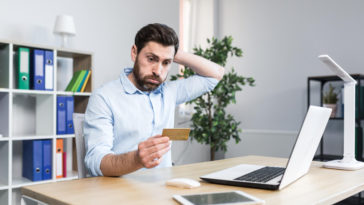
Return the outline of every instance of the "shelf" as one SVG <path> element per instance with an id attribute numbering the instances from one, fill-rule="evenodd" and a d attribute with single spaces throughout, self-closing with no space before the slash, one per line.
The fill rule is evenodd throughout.
<path id="1" fill-rule="evenodd" d="M 4 205 L 8 204 L 9 199 L 8 198 L 8 191 L 7 189 L 3 189 L 1 190 L 0 191 L 0 204 Z"/>
<path id="2" fill-rule="evenodd" d="M 18 140 L 20 141 L 14 141 L 13 144 L 13 151 L 12 156 L 13 160 L 12 165 L 12 179 L 11 187 L 13 188 L 17 188 L 22 186 L 31 185 L 42 183 L 51 182 L 52 180 L 32 181 L 22 176 L 23 160 L 23 140 Z"/>
<path id="3" fill-rule="evenodd" d="M 0 185 L 0 191 L 5 190 L 6 190 L 10 187 L 7 186 L 4 186 Z M 0 199 L 0 201 L 1 201 L 1 200 Z M 0 204 L 1 204 L 1 203 L 0 202 Z"/>
<path id="4" fill-rule="evenodd" d="M 60 95 L 73 96 L 71 95 L 76 96 L 91 96 L 91 93 L 89 92 L 72 92 L 60 91 L 55 92 L 58 94 L 56 95 Z"/>
<path id="5" fill-rule="evenodd" d="M 12 203 L 10 204 L 15 205 L 22 205 L 21 200 L 21 196 L 22 196 L 20 187 L 18 188 L 14 188 L 13 187 L 11 196 L 12 198 Z M 39 205 L 37 203 L 33 203 L 31 204 L 35 204 Z"/>
<path id="6" fill-rule="evenodd" d="M 57 181 L 65 181 L 69 180 L 78 179 L 78 172 L 73 170 L 68 170 L 67 173 L 67 177 L 65 178 L 61 178 L 55 180 Z"/>
<path id="7" fill-rule="evenodd" d="M 42 95 L 52 95 L 53 93 L 53 91 L 39 90 L 33 90 L 17 89 L 13 89 L 12 91 L 13 93 L 22 94 L 27 94 Z"/>
<path id="8" fill-rule="evenodd" d="M 18 187 L 33 185 L 47 183 L 52 182 L 52 180 L 46 180 L 38 181 L 34 181 L 34 182 L 26 178 L 22 177 L 15 177 L 17 178 L 13 178 L 12 185 L 11 187 L 14 188 L 20 188 Z"/>
<path id="9" fill-rule="evenodd" d="M 75 138 L 75 135 L 73 134 L 69 134 L 65 135 L 57 135 L 56 137 L 57 139 L 66 138 Z"/>
<path id="10" fill-rule="evenodd" d="M 4 141 L 1 141 L 0 144 L 0 160 L 1 164 L 0 169 L 0 186 L 7 186 L 9 181 L 8 178 L 9 180 L 9 143 Z"/>
<path id="11" fill-rule="evenodd" d="M 35 96 L 29 95 L 23 93 L 19 94 L 13 94 L 13 106 L 12 117 L 13 123 L 12 135 L 15 136 L 46 136 L 44 135 L 52 136 L 54 131 L 53 123 L 55 119 L 55 112 L 51 111 L 54 109 L 55 101 L 53 95 L 40 95 L 36 94 Z"/>
<path id="12" fill-rule="evenodd" d="M 0 43 L 0 87 L 1 89 L 5 88 L 9 88 L 9 80 L 10 78 L 9 71 L 10 63 L 9 65 L 10 60 L 9 56 L 10 52 L 9 44 L 7 43 Z"/>
<path id="13" fill-rule="evenodd" d="M 8 136 L 9 136 L 9 119 L 8 121 L 9 115 L 9 107 L 10 109 L 9 102 L 9 94 L 0 92 L 0 130 L 0 134 L 3 136 L 0 140 L 5 137 Z"/>
<path id="14" fill-rule="evenodd" d="M 332 75 L 330 76 L 314 76 L 308 77 L 308 80 L 313 80 L 322 82 L 335 81 L 342 81 L 342 79 L 337 76 L 332 76 Z M 350 76 L 351 76 L 355 79 L 360 79 L 358 78 L 364 79 L 364 75 L 362 74 L 350 74 Z"/>
<path id="15" fill-rule="evenodd" d="M 79 70 L 92 70 L 92 54 L 83 53 L 77 52 L 79 51 L 58 50 L 57 53 L 57 83 L 57 91 L 59 92 L 63 92 L 72 78 L 74 73 Z M 91 92 L 92 90 L 92 77 L 93 75 L 92 72 L 87 83 L 85 89 L 86 92 Z"/>
<path id="16" fill-rule="evenodd" d="M 84 113 L 86 109 L 89 98 L 92 92 L 92 73 L 85 88 L 84 92 L 64 92 L 65 89 L 75 72 L 79 70 L 92 70 L 92 53 L 75 50 L 65 49 L 59 49 L 54 47 L 11 41 L 0 41 L 0 133 L 3 137 L 0 137 L 0 204 L 20 204 L 22 186 L 32 185 L 67 180 L 77 179 L 76 163 L 75 134 L 63 135 L 56 135 L 57 123 L 57 95 L 74 96 L 74 111 Z M 46 90 L 22 89 L 17 88 L 18 79 L 19 47 L 30 48 L 29 61 L 32 57 L 32 51 L 35 49 L 53 51 L 53 81 L 54 90 L 50 91 Z M 52 140 L 52 179 L 48 180 L 34 182 L 22 176 L 23 160 L 23 142 L 29 140 L 45 140 L 47 139 Z M 66 152 L 67 168 L 67 178 L 56 179 L 55 175 L 56 167 L 56 139 L 60 138 L 64 139 L 64 152 Z M 30 75 L 33 68 L 30 65 L 29 70 Z"/>
<path id="17" fill-rule="evenodd" d="M 307 106 L 312 104 L 322 106 L 323 104 L 323 95 L 327 91 L 329 83 L 338 88 L 338 108 L 337 106 L 338 113 L 336 113 L 336 117 L 330 118 L 330 121 L 339 121 L 344 122 L 343 113 L 342 99 L 343 91 L 343 82 L 338 76 L 334 75 L 328 76 L 311 76 L 307 78 Z M 349 74 L 357 81 L 356 92 L 356 103 L 355 107 L 356 111 L 355 118 L 355 125 L 362 129 L 362 120 L 364 120 L 362 113 L 364 106 L 363 102 L 364 98 L 363 94 L 364 89 L 362 89 L 364 85 L 364 74 Z M 363 159 L 363 151 L 362 136 L 360 137 L 356 137 L 356 155 L 359 160 Z M 316 156 L 315 155 L 315 159 L 323 160 L 324 161 L 338 159 L 342 159 L 342 155 L 323 155 L 321 158 L 320 155 Z M 320 150 L 320 153 L 325 153 L 324 149 L 325 133 L 322 139 L 319 150 Z M 358 111 L 362 112 L 358 116 Z"/>
<path id="18" fill-rule="evenodd" d="M 10 138 L 14 141 L 30 140 L 34 140 L 49 139 L 53 139 L 53 136 L 46 135 L 42 136 L 37 136 L 32 135 L 28 136 L 17 136 Z"/>

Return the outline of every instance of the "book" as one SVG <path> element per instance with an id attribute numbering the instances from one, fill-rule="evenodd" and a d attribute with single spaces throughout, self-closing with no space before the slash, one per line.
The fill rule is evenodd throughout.
<path id="1" fill-rule="evenodd" d="M 86 70 L 80 70 L 80 74 L 78 75 L 76 80 L 72 88 L 71 89 L 72 92 L 77 92 L 77 90 L 81 83 L 83 79 L 85 74 L 86 74 Z"/>
<path id="2" fill-rule="evenodd" d="M 63 167 L 62 165 L 63 171 L 62 169 L 63 173 L 63 178 L 66 178 L 67 176 L 67 154 L 68 153 L 64 152 L 62 154 L 63 159 L 62 163 Z"/>
<path id="3" fill-rule="evenodd" d="M 63 139 L 57 139 L 56 142 L 56 178 L 62 178 L 63 176 Z"/>
<path id="4" fill-rule="evenodd" d="M 87 70 L 85 70 L 85 74 L 84 74 L 82 79 L 76 90 L 78 92 L 80 92 L 81 89 L 85 81 L 85 80 L 87 77 L 89 71 Z"/>
<path id="5" fill-rule="evenodd" d="M 88 72 L 85 80 L 80 91 L 80 92 L 84 92 L 88 81 L 91 75 L 91 72 L 93 71 L 89 70 Z"/>
<path id="6" fill-rule="evenodd" d="M 77 79 L 81 72 L 81 70 L 77 71 L 76 71 L 73 76 L 71 80 L 67 86 L 65 91 L 72 91 L 72 89 Z"/>

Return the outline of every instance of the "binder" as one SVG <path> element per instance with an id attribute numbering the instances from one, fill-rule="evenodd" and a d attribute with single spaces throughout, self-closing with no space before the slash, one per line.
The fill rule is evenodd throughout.
<path id="1" fill-rule="evenodd" d="M 66 178 L 67 176 L 67 153 L 65 152 L 62 153 L 63 160 L 62 163 L 63 167 L 62 171 L 63 169 L 63 177 Z"/>
<path id="2" fill-rule="evenodd" d="M 50 140 L 44 140 L 42 141 L 43 157 L 43 166 L 42 171 L 43 169 L 42 178 L 43 180 L 47 180 L 52 179 L 52 141 Z"/>
<path id="3" fill-rule="evenodd" d="M 30 64 L 29 49 L 27 48 L 20 47 L 18 50 L 18 77 L 18 89 L 29 89 L 29 81 L 30 83 L 29 76 L 29 70 Z"/>
<path id="4" fill-rule="evenodd" d="M 66 99 L 66 134 L 74 134 L 73 118 L 74 106 L 74 97 L 72 96 L 67 96 Z"/>
<path id="5" fill-rule="evenodd" d="M 85 70 L 84 74 L 80 83 L 77 89 L 77 92 L 80 92 L 82 87 L 83 87 L 84 84 L 89 72 L 88 70 Z"/>
<path id="6" fill-rule="evenodd" d="M 54 66 L 53 55 L 53 51 L 45 51 L 45 66 L 44 64 L 45 70 L 45 90 L 50 90 L 51 92 L 54 88 Z"/>
<path id="7" fill-rule="evenodd" d="M 81 70 L 77 71 L 73 74 L 73 76 L 71 80 L 67 86 L 65 91 L 72 91 L 72 89 L 74 86 L 77 79 L 81 72 Z"/>
<path id="8" fill-rule="evenodd" d="M 66 96 L 57 96 L 57 130 L 56 130 L 58 135 L 65 134 L 66 134 Z"/>
<path id="9" fill-rule="evenodd" d="M 43 173 L 42 166 L 43 168 L 42 160 L 43 156 L 42 141 L 40 140 L 26 140 L 24 141 L 23 142 L 23 159 L 22 176 L 32 181 L 41 181 L 42 179 L 42 171 Z"/>
<path id="10" fill-rule="evenodd" d="M 57 139 L 56 142 L 56 178 L 62 178 L 63 176 L 63 145 L 63 139 Z"/>
<path id="11" fill-rule="evenodd" d="M 91 70 L 88 70 L 87 76 L 84 82 L 80 91 L 80 92 L 84 92 L 88 81 L 91 75 Z"/>
<path id="12" fill-rule="evenodd" d="M 30 74 L 31 72 L 30 79 L 30 87 L 35 90 L 45 90 L 44 79 L 44 50 L 34 49 L 31 53 L 31 63 Z"/>
<path id="13" fill-rule="evenodd" d="M 86 73 L 86 70 L 80 70 L 80 74 L 78 75 L 76 80 L 72 88 L 72 92 L 77 92 L 78 88 L 80 85 Z"/>

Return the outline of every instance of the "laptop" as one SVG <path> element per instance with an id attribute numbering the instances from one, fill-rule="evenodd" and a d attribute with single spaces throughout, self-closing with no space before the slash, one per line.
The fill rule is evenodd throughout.
<path id="1" fill-rule="evenodd" d="M 247 164 L 242 164 L 229 168 L 202 176 L 200 178 L 208 182 L 220 184 L 256 188 L 275 190 L 280 190 L 303 176 L 307 173 L 327 124 L 331 113 L 331 109 L 317 106 L 310 106 L 307 113 L 304 121 L 302 125 L 294 146 L 292 150 L 288 161 L 286 167 L 275 167 Z"/>

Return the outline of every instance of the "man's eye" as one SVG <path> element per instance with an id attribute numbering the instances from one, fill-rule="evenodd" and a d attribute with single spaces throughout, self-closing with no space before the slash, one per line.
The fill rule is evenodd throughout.
<path id="1" fill-rule="evenodd" d="M 171 63 L 168 61 L 163 62 L 164 65 L 169 65 Z"/>
<path id="2" fill-rule="evenodd" d="M 150 62 L 154 60 L 154 58 L 152 57 L 148 57 L 148 61 L 150 61 Z"/>

